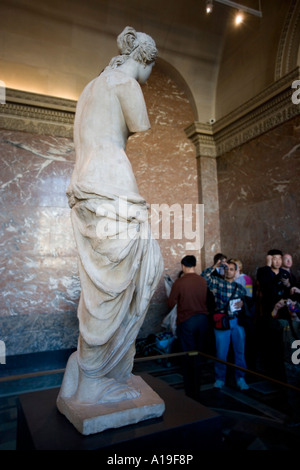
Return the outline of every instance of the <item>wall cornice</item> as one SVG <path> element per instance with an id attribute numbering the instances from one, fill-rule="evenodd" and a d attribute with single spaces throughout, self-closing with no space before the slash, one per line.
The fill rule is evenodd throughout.
<path id="1" fill-rule="evenodd" d="M 300 79 L 300 68 L 298 67 L 272 84 L 256 96 L 213 124 L 206 124 L 195 122 L 185 129 L 186 135 L 195 144 L 197 156 L 217 157 L 272 129 L 277 126 L 300 114 L 300 105 L 297 105 L 292 102 L 292 95 L 295 90 L 291 88 L 292 82 Z"/>
<path id="2" fill-rule="evenodd" d="M 193 123 L 185 129 L 186 135 L 195 144 L 197 156 L 217 157 L 237 147 L 300 114 L 300 106 L 293 103 L 291 98 L 294 91 L 291 87 L 293 81 L 300 79 L 300 68 L 298 67 L 269 86 L 259 94 L 213 124 L 206 124 L 198 122 Z M 66 137 L 73 137 L 73 124 L 76 107 L 76 101 L 10 89 L 6 89 L 6 104 L 0 104 L 0 128 Z"/>
<path id="3" fill-rule="evenodd" d="M 76 101 L 32 93 L 11 89 L 6 89 L 5 104 L 0 104 L 0 128 L 11 130 L 17 130 L 36 133 L 37 134 L 45 134 L 66 137 L 72 137 L 73 133 L 73 124 L 76 107 Z"/>

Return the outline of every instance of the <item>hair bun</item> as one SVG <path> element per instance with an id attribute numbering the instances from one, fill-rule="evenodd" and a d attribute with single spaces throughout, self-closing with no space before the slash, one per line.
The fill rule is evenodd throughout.
<path id="1" fill-rule="evenodd" d="M 134 28 L 127 26 L 119 35 L 117 39 L 117 43 L 119 50 L 121 54 L 129 55 L 132 51 L 134 49 L 137 47 L 137 33 Z"/>

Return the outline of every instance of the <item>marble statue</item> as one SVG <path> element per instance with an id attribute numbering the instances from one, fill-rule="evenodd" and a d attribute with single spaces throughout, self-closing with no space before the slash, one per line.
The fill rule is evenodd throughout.
<path id="1" fill-rule="evenodd" d="M 163 272 L 163 262 L 157 241 L 151 238 L 147 203 L 140 195 L 130 162 L 125 153 L 126 142 L 131 134 L 148 130 L 150 125 L 141 86 L 150 76 L 157 54 L 156 44 L 151 37 L 127 26 L 116 40 L 121 54 L 113 58 L 103 72 L 86 86 L 78 100 L 74 122 L 75 166 L 67 192 L 75 240 L 79 256 L 79 271 L 81 286 L 81 294 L 78 308 L 79 334 L 77 351 L 70 356 L 57 400 L 57 408 L 84 434 L 99 432 L 109 427 L 117 427 L 164 414 L 164 402 L 142 379 L 132 374 L 135 351 L 135 340 L 145 317 L 151 299 Z"/>

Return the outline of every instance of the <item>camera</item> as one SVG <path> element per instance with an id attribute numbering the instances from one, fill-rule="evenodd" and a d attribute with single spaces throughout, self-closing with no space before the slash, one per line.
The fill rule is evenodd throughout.
<path id="1" fill-rule="evenodd" d="M 289 273 L 286 271 L 285 271 L 281 273 L 281 278 L 284 279 L 289 279 Z"/>
<path id="2" fill-rule="evenodd" d="M 300 306 L 299 302 L 294 302 L 290 299 L 287 299 L 285 302 L 285 303 L 288 308 L 290 312 L 291 313 L 295 315 L 300 319 Z"/>
<path id="3" fill-rule="evenodd" d="M 222 276 L 226 275 L 225 274 L 225 270 L 227 269 L 227 265 L 223 264 L 220 264 L 219 267 L 219 274 Z"/>

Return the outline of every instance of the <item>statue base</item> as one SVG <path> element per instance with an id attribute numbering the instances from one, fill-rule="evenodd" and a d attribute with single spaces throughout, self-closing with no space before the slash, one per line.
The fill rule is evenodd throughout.
<path id="1" fill-rule="evenodd" d="M 81 434 L 86 435 L 98 433 L 111 428 L 117 428 L 149 419 L 159 417 L 165 412 L 165 406 L 164 402 L 140 376 L 131 376 L 127 383 L 131 387 L 140 390 L 140 397 L 133 399 L 125 400 L 113 403 L 97 404 L 93 405 L 81 404 L 70 397 L 64 397 L 59 394 L 56 402 L 58 410 L 66 417 Z"/>

